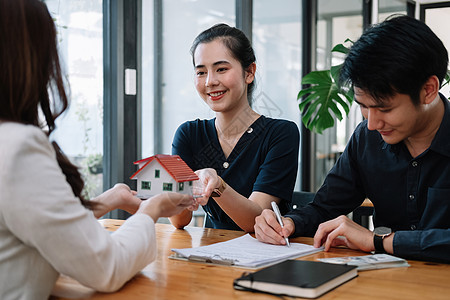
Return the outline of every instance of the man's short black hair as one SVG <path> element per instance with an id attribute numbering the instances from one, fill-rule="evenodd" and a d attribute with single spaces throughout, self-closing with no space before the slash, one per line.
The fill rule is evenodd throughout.
<path id="1" fill-rule="evenodd" d="M 448 53 L 442 42 L 425 23 L 410 17 L 397 15 L 389 18 L 383 22 L 370 28 L 355 42 L 346 58 L 340 73 L 340 83 L 349 83 L 353 86 L 360 88 L 371 95 L 377 101 L 382 102 L 398 93 L 406 94 L 410 96 L 414 104 L 419 104 L 419 93 L 425 82 L 433 75 L 437 76 L 441 85 L 447 71 L 448 61 Z"/>

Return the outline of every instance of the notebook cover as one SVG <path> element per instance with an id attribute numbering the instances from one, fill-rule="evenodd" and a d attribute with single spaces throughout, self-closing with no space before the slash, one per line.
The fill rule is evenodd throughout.
<path id="1" fill-rule="evenodd" d="M 317 297 L 352 278 L 357 276 L 356 266 L 340 265 L 314 261 L 288 260 L 281 263 L 274 265 L 253 273 L 245 275 L 235 280 L 235 287 L 239 289 L 239 285 L 243 285 L 244 287 L 280 295 L 289 295 L 312 298 Z"/>

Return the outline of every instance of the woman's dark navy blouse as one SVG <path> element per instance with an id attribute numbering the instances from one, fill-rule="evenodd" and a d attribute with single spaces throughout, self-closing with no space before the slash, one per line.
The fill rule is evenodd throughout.
<path id="1" fill-rule="evenodd" d="M 215 126 L 215 119 L 189 121 L 184 123 L 177 129 L 172 146 L 172 154 L 178 155 L 194 170 L 206 168 L 214 168 L 224 181 L 240 194 L 248 198 L 255 191 L 266 193 L 281 198 L 280 209 L 282 214 L 286 213 L 289 209 L 296 178 L 298 165 L 299 139 L 299 131 L 297 126 L 294 122 L 260 116 L 242 136 L 229 156 L 225 157 L 219 142 Z M 211 197 L 207 204 L 203 207 L 213 223 L 215 228 L 241 230 L 234 222 Z"/>

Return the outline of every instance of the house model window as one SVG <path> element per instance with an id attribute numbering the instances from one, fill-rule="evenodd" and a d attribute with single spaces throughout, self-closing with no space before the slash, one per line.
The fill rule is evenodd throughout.
<path id="1" fill-rule="evenodd" d="M 141 184 L 141 188 L 144 190 L 151 190 L 151 182 L 147 181 L 142 181 Z"/>
<path id="2" fill-rule="evenodd" d="M 129 178 L 132 179 L 137 179 L 137 187 L 138 197 L 145 199 L 163 192 L 170 191 L 187 194 L 192 194 L 193 181 L 198 180 L 198 177 L 178 155 L 163 155 L 159 154 L 135 162 L 134 164 L 139 165 L 139 170 Z"/>
<path id="3" fill-rule="evenodd" d="M 171 191 L 173 190 L 173 186 L 172 183 L 163 183 L 163 191 Z"/>

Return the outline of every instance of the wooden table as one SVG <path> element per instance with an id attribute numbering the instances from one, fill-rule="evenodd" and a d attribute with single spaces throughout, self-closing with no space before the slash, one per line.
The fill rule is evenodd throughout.
<path id="1" fill-rule="evenodd" d="M 61 277 L 57 284 L 57 292 L 61 297 L 53 299 L 168 299 L 172 300 L 181 299 L 185 300 L 194 299 L 279 299 L 275 296 L 234 290 L 232 285 L 233 279 L 238 277 L 246 270 L 234 267 L 212 265 L 169 259 L 172 248 L 180 248 L 195 247 L 224 241 L 241 236 L 244 232 L 212 229 L 205 229 L 198 227 L 188 227 L 184 230 L 177 230 L 172 225 L 162 224 L 156 224 L 158 251 L 157 259 L 145 268 L 116 293 L 97 293 L 68 277 Z M 450 299 L 450 265 L 413 261 L 409 261 L 411 267 L 376 270 L 359 272 L 359 276 L 329 292 L 321 297 L 320 299 L 426 299 Z M 319 258 L 345 256 L 365 255 L 367 253 L 340 248 L 334 248 L 329 252 L 321 252 L 301 258 L 307 260 L 315 260 Z M 117 220 L 100 220 L 106 229 L 112 231 L 118 228 L 123 221 Z M 312 238 L 296 238 L 291 241 L 312 244 Z"/>

